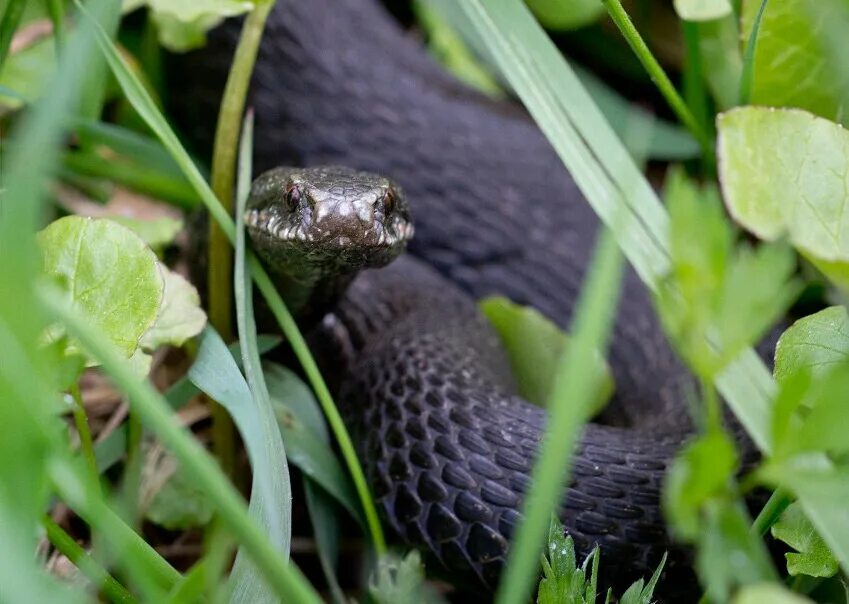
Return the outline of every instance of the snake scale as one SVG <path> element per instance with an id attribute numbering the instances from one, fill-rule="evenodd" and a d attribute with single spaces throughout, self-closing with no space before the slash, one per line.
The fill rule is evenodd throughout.
<path id="1" fill-rule="evenodd" d="M 494 293 L 536 308 L 567 329 L 599 231 L 597 218 L 539 130 L 517 105 L 489 100 L 455 81 L 373 0 L 280 0 L 270 16 L 256 66 L 249 102 L 255 111 L 255 160 L 259 171 L 283 164 L 303 166 L 337 164 L 387 175 L 405 190 L 417 227 L 408 254 L 385 269 L 362 272 L 324 323 L 324 347 L 333 349 L 335 361 L 327 366 L 385 521 L 401 539 L 421 549 L 453 579 L 494 588 L 504 563 L 547 415 L 516 396 L 508 364 L 494 334 L 476 310 L 475 300 Z M 660 486 L 673 455 L 692 432 L 685 401 L 692 382 L 664 338 L 647 291 L 633 270 L 626 270 L 608 358 L 616 384 L 614 399 L 602 414 L 587 425 L 574 458 L 572 478 L 559 513 L 581 554 L 599 544 L 602 550 L 601 583 L 621 585 L 651 573 L 665 550 L 671 553 L 661 584 L 668 593 L 694 588 L 690 553 L 670 540 L 660 508 Z M 218 102 L 239 29 L 234 24 L 213 30 L 208 47 L 175 61 L 172 111 L 191 139 L 210 146 Z"/>

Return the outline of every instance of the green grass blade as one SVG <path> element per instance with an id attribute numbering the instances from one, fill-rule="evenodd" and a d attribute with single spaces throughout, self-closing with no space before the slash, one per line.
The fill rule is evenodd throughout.
<path id="1" fill-rule="evenodd" d="M 250 437 L 257 443 L 263 443 L 264 454 L 275 462 L 253 467 L 253 485 L 249 510 L 268 531 L 271 539 L 288 557 L 291 539 L 291 486 L 284 445 L 271 404 L 257 347 L 257 336 L 253 305 L 253 289 L 246 263 L 246 243 L 244 212 L 250 188 L 252 169 L 253 124 L 252 114 L 248 113 L 244 121 L 239 149 L 236 216 L 236 241 L 234 285 L 238 332 L 245 375 L 252 394 L 254 410 L 261 432 Z M 249 602 L 273 601 L 273 597 L 259 579 L 256 569 L 246 563 L 244 555 L 240 549 L 233 568 L 234 594 L 232 601 Z"/>
<path id="2" fill-rule="evenodd" d="M 611 232 L 604 229 L 577 308 L 570 341 L 561 359 L 554 386 L 548 402 L 549 419 L 532 475 L 532 487 L 523 504 L 524 515 L 519 524 L 509 556 L 507 568 L 502 578 L 496 598 L 498 604 L 525 602 L 530 595 L 538 570 L 539 555 L 552 513 L 557 513 L 568 474 L 571 457 L 584 422 L 597 394 L 598 382 L 586 378 L 593 370 L 594 354 L 605 349 L 613 323 L 622 269 L 623 259 Z"/>
<path id="3" fill-rule="evenodd" d="M 757 44 L 757 39 L 761 22 L 768 0 L 761 0 L 761 2 L 752 25 L 752 28 L 746 44 L 743 63 L 743 70 L 741 75 L 739 95 L 739 105 L 746 105 L 750 102 L 754 72 L 755 53 Z"/>
<path id="4" fill-rule="evenodd" d="M 0 23 L 0 70 L 5 63 L 14 34 L 20 24 L 26 2 L 26 0 L 9 0 Z"/>
<path id="5" fill-rule="evenodd" d="M 61 48 L 64 43 L 64 4 L 63 0 L 45 0 L 46 5 L 53 28 L 53 33 L 57 55 L 61 52 Z"/>
<path id="6" fill-rule="evenodd" d="M 352 477 L 363 507 L 373 544 L 380 555 L 386 551 L 385 540 L 374 503 L 369 491 L 363 472 L 349 435 L 328 389 L 297 325 L 285 306 L 265 270 L 256 258 L 248 254 L 251 275 L 273 312 L 304 370 L 322 406 Z M 210 188 L 145 89 L 133 74 L 104 31 L 97 27 L 98 41 L 117 80 L 128 100 L 161 141 L 183 171 L 214 219 L 231 241 L 235 240 L 235 228 L 232 218 L 227 214 Z"/>
<path id="7" fill-rule="evenodd" d="M 244 501 L 205 449 L 185 430 L 175 422 L 168 404 L 147 382 L 139 381 L 128 361 L 121 356 L 110 343 L 49 292 L 40 291 L 39 301 L 103 367 L 127 396 L 133 410 L 151 432 L 168 448 L 198 487 L 214 505 L 221 521 L 244 547 L 267 581 L 284 601 L 304 603 L 321 602 L 318 596 L 300 572 L 293 566 L 289 565 L 281 554 L 268 540 L 261 529 L 251 520 Z"/>

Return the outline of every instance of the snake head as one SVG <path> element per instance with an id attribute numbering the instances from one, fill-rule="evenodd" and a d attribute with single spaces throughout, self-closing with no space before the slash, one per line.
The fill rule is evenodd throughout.
<path id="1" fill-rule="evenodd" d="M 324 167 L 302 168 L 281 167 L 262 174 L 253 182 L 245 216 L 245 223 L 256 251 L 273 270 L 310 280 L 352 273 L 364 268 L 383 266 L 400 254 L 413 234 L 408 205 L 401 189 L 388 179 L 371 173 L 355 171 L 344 167 Z"/>

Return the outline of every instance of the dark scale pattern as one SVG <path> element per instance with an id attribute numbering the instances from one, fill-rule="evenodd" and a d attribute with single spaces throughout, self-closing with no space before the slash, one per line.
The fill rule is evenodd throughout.
<path id="1" fill-rule="evenodd" d="M 435 560 L 453 574 L 493 587 L 505 560 L 545 420 L 544 412 L 514 396 L 508 368 L 497 338 L 464 293 L 415 260 L 404 258 L 384 270 L 364 272 L 353 284 L 327 325 L 330 337 L 348 339 L 350 353 L 343 363 L 345 374 L 353 376 L 340 394 L 347 422 L 362 447 L 360 451 L 386 519 L 397 533 L 412 544 L 424 545 Z M 629 568 L 629 573 L 605 578 L 611 583 L 631 582 L 637 575 L 650 573 L 665 549 L 671 550 L 668 575 L 681 579 L 689 575 L 687 554 L 668 540 L 659 508 L 660 487 L 667 461 L 686 436 L 676 421 L 662 427 L 655 421 L 628 428 L 590 424 L 578 448 L 573 475 L 560 515 L 579 547 L 586 551 L 597 543 L 603 547 L 603 569 Z M 379 325 L 368 319 L 375 304 L 381 305 L 387 313 Z"/>
<path id="2" fill-rule="evenodd" d="M 398 534 L 427 550 L 456 576 L 464 574 L 492 586 L 501 565 L 546 416 L 513 396 L 508 369 L 489 331 L 454 284 L 474 298 L 496 293 L 535 307 L 567 328 L 595 242 L 597 219 L 543 136 L 522 110 L 511 104 L 492 102 L 456 83 L 428 58 L 422 47 L 398 28 L 374 0 L 279 0 L 271 15 L 259 56 L 250 102 L 256 113 L 255 150 L 258 170 L 282 164 L 304 165 L 339 164 L 385 174 L 406 190 L 417 232 L 409 251 L 452 283 L 447 283 L 409 261 L 359 279 L 336 316 L 349 333 L 334 353 L 356 351 L 358 364 L 330 366 L 329 377 L 345 387 L 346 410 L 387 520 Z M 668 545 L 658 500 L 665 465 L 690 430 L 684 401 L 689 379 L 664 340 L 647 292 L 633 271 L 626 272 L 608 359 L 616 382 L 616 395 L 598 422 L 587 425 L 561 515 L 584 554 L 595 542 L 603 546 L 602 578 L 621 584 L 648 573 Z M 231 25 L 212 32 L 211 47 L 173 63 L 171 108 L 188 135 L 209 150 L 220 95 L 238 29 Z M 661 587 L 694 586 L 686 554 L 674 548 Z"/>

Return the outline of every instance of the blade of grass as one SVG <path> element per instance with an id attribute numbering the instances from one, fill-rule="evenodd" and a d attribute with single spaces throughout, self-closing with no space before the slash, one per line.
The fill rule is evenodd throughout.
<path id="1" fill-rule="evenodd" d="M 213 148 L 211 183 L 212 189 L 224 210 L 230 216 L 233 211 L 233 191 L 239 130 L 245 105 L 248 87 L 266 20 L 274 2 L 268 0 L 255 4 L 245 20 L 228 76 L 220 107 Z M 209 320 L 227 342 L 232 339 L 232 301 L 233 295 L 231 278 L 233 263 L 231 244 L 232 240 L 215 221 L 209 221 L 207 277 Z M 232 473 L 235 457 L 233 427 L 228 415 L 213 404 L 213 442 L 222 465 L 228 473 Z"/>
<path id="2" fill-rule="evenodd" d="M 702 148 L 704 159 L 709 162 L 713 157 L 713 145 L 711 139 L 694 116 L 687 105 L 681 97 L 659 63 L 655 58 L 618 0 L 601 0 L 611 18 L 620 30 L 624 37 L 671 108 L 683 125 L 687 127 L 699 143 Z"/>
<path id="3" fill-rule="evenodd" d="M 137 602 L 130 592 L 113 577 L 96 561 L 68 534 L 48 516 L 45 516 L 42 522 L 49 540 L 57 550 L 75 565 L 88 578 L 91 583 L 111 601 L 117 604 L 132 604 Z"/>
<path id="4" fill-rule="evenodd" d="M 754 71 L 754 64 L 758 33 L 764 12 L 767 4 L 767 0 L 762 0 L 755 17 L 749 37 L 747 41 L 744 55 L 743 70 L 741 75 L 739 95 L 739 105 L 746 105 L 750 102 Z"/>
<path id="5" fill-rule="evenodd" d="M 329 391 L 297 325 L 285 306 L 263 266 L 251 253 L 247 255 L 253 279 L 268 304 L 303 368 L 317 396 L 350 472 L 363 508 L 372 541 L 378 554 L 382 555 L 386 550 L 385 540 L 374 503 L 365 480 L 363 472 L 349 435 Z M 233 220 L 225 211 L 147 92 L 118 53 L 106 34 L 98 27 L 98 40 L 110 66 L 126 97 L 172 155 L 187 177 L 214 219 L 231 242 L 235 241 Z"/>
<path id="6" fill-rule="evenodd" d="M 257 346 L 256 324 L 254 315 L 252 282 L 247 271 L 244 214 L 251 183 L 253 134 L 253 115 L 248 111 L 243 124 L 239 153 L 239 171 L 237 183 L 236 232 L 234 287 L 237 316 L 237 325 L 245 375 L 252 395 L 255 412 L 261 426 L 258 440 L 264 445 L 257 448 L 264 453 L 265 459 L 259 458 L 253 465 L 253 484 L 248 512 L 267 530 L 272 541 L 288 558 L 291 539 L 291 486 L 284 445 L 271 404 L 270 397 L 265 381 Z M 242 549 L 237 554 L 232 574 L 234 600 L 246 602 L 274 601 L 255 568 L 247 562 Z"/>
<path id="7" fill-rule="evenodd" d="M 101 116 L 106 96 L 107 80 L 109 73 L 102 57 L 97 55 L 87 67 L 86 73 L 80 83 L 83 95 L 78 114 L 85 119 L 98 120 Z M 116 38 L 121 18 L 122 2 L 114 1 L 108 4 L 107 10 L 97 17 L 99 27 L 112 41 Z"/>
<path id="8" fill-rule="evenodd" d="M 26 4 L 26 0 L 9 0 L 6 6 L 6 9 L 0 22 L 0 71 L 5 63 L 14 34 L 20 24 L 24 8 Z"/>
<path id="9" fill-rule="evenodd" d="M 45 0 L 46 5 L 53 28 L 53 36 L 54 36 L 56 52 L 58 56 L 64 43 L 64 4 L 62 0 Z"/>
<path id="10" fill-rule="evenodd" d="M 244 547 L 269 584 L 284 601 L 297 602 L 320 602 L 319 597 L 297 568 L 288 564 L 281 554 L 268 540 L 261 529 L 251 520 L 243 499 L 226 478 L 208 452 L 184 429 L 175 422 L 168 403 L 146 382 L 139 381 L 132 368 L 113 346 L 71 310 L 51 291 L 39 290 L 39 301 L 102 366 L 112 377 L 119 388 L 127 394 L 131 406 L 148 428 L 169 449 L 197 486 L 214 505 L 221 521 Z"/>
<path id="11" fill-rule="evenodd" d="M 568 474 L 572 453 L 597 393 L 598 383 L 586 377 L 592 374 L 593 355 L 604 350 L 612 328 L 623 264 L 623 259 L 612 233 L 604 229 L 586 280 L 577 309 L 569 343 L 561 357 L 553 388 L 547 404 L 549 418 L 531 478 L 532 487 L 523 504 L 523 517 L 519 524 L 509 555 L 507 568 L 502 577 L 496 597 L 497 604 L 526 602 L 530 595 L 539 566 L 539 556 L 552 513 L 557 513 Z"/>

